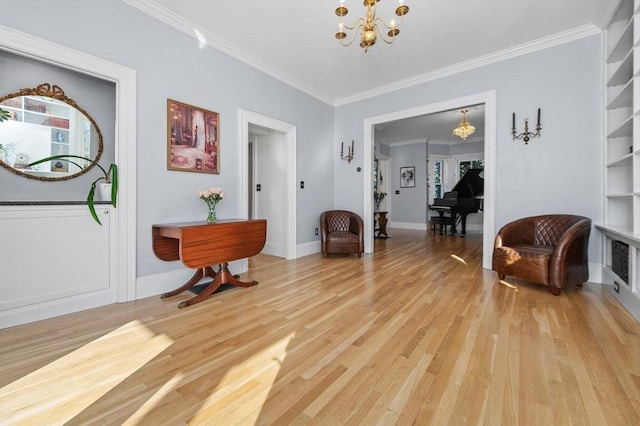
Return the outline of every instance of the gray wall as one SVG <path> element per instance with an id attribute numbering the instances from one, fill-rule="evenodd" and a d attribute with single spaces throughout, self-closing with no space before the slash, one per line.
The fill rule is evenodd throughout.
<path id="1" fill-rule="evenodd" d="M 476 141 L 478 142 L 462 143 L 454 144 L 449 147 L 448 155 L 454 156 L 467 154 L 484 153 L 484 141 Z M 434 144 L 428 145 L 431 153 L 431 148 Z"/>
<path id="2" fill-rule="evenodd" d="M 106 169 L 115 161 L 115 84 L 53 65 L 0 50 L 0 97 L 25 88 L 34 88 L 43 83 L 49 83 L 59 85 L 68 97 L 72 99 L 83 109 L 89 113 L 96 122 L 102 134 L 104 150 L 99 163 Z M 29 179 L 0 168 L 0 201 L 85 201 L 91 183 L 102 174 L 99 170 L 92 170 L 81 176 L 67 181 L 45 181 Z M 38 160 L 34 157 L 31 161 Z"/>
<path id="3" fill-rule="evenodd" d="M 391 147 L 390 180 L 391 186 L 388 194 L 391 212 L 389 219 L 393 222 L 420 224 L 426 223 L 426 202 L 427 180 L 426 157 L 427 159 L 427 143 L 419 143 L 393 146 Z M 415 187 L 401 188 L 401 184 L 400 167 L 415 167 Z M 399 194 L 395 193 L 399 190 Z"/>
<path id="4" fill-rule="evenodd" d="M 205 205 L 196 195 L 196 191 L 213 186 L 221 186 L 227 195 L 217 208 L 220 218 L 241 217 L 240 158 L 240 142 L 239 109 L 247 109 L 297 126 L 297 181 L 305 180 L 305 190 L 297 189 L 297 243 L 302 244 L 318 240 L 314 233 L 321 211 L 333 208 L 333 120 L 334 108 L 212 48 L 198 49 L 196 40 L 119 1 L 46 1 L 46 12 L 34 13 L 34 7 L 43 3 L 18 0 L 3 0 L 0 24 L 137 70 L 137 277 L 183 268 L 179 262 L 162 262 L 154 257 L 151 247 L 151 224 L 202 219 L 206 213 Z M 168 171 L 166 165 L 166 103 L 169 98 L 220 113 L 221 174 L 217 175 Z M 0 169 L 0 187 L 5 185 L 11 173 Z M 22 188 L 28 179 L 14 181 L 17 188 Z"/>
<path id="5" fill-rule="evenodd" d="M 596 223 L 602 221 L 602 66 L 601 37 L 596 35 L 435 80 L 373 98 L 341 106 L 336 109 L 335 139 L 347 138 L 356 140 L 356 166 L 362 165 L 363 151 L 363 119 L 370 117 L 493 90 L 497 92 L 496 230 L 513 219 L 536 214 L 563 212 L 588 216 Z M 334 193 L 336 204 L 363 213 L 363 176 L 352 177 L 348 168 L 336 166 L 335 181 L 344 183 Z M 538 107 L 542 108 L 542 137 L 531 140 L 527 146 L 521 141 L 513 141 L 510 133 L 512 111 L 520 118 L 534 113 Z M 598 262 L 600 241 L 592 234 L 590 245 L 591 261 Z"/>

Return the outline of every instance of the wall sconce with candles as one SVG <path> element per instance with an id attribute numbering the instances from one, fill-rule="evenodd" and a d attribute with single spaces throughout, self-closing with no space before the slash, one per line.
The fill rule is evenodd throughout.
<path id="1" fill-rule="evenodd" d="M 341 160 L 347 160 L 349 164 L 353 160 L 354 154 L 354 142 L 352 139 L 352 142 L 351 147 L 348 147 L 346 157 L 344 154 L 344 142 L 341 143 L 341 154 L 340 156 Z"/>
<path id="2" fill-rule="evenodd" d="M 537 115 L 537 123 L 536 127 L 535 132 L 530 132 L 528 126 L 528 118 L 524 118 L 524 132 L 519 134 L 516 133 L 516 121 L 515 112 L 513 113 L 512 120 L 512 132 L 513 140 L 519 139 L 523 139 L 526 145 L 531 138 L 539 136 L 542 128 L 541 125 L 541 110 L 542 109 L 538 108 Z"/>

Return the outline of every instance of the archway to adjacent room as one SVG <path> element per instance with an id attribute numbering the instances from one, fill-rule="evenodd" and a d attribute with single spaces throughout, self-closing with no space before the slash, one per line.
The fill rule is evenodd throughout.
<path id="1" fill-rule="evenodd" d="M 435 103 L 367 118 L 364 121 L 364 176 L 372 176 L 373 172 L 374 148 L 374 126 L 382 123 L 450 110 L 467 105 L 484 104 L 485 108 L 484 187 L 483 244 L 483 267 L 487 269 L 491 268 L 491 256 L 495 231 L 495 178 L 496 156 L 496 91 L 490 91 Z M 373 201 L 373 183 L 371 179 L 364 179 L 364 189 L 363 206 L 365 231 L 365 252 L 370 253 L 374 250 Z"/>

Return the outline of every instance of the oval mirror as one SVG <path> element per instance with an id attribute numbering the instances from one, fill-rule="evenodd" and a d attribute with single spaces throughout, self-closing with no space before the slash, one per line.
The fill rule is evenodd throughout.
<path id="1" fill-rule="evenodd" d="M 74 178 L 87 172 L 94 164 L 88 161 L 76 160 L 72 162 L 56 160 L 31 166 L 30 164 L 44 158 L 56 155 L 75 155 L 98 161 L 103 151 L 102 135 L 96 123 L 91 116 L 71 99 L 67 97 L 59 86 L 46 83 L 33 88 L 23 89 L 0 98 L 0 107 L 5 120 L 0 120 L 0 165 L 14 173 L 28 178 L 42 180 L 64 180 Z"/>

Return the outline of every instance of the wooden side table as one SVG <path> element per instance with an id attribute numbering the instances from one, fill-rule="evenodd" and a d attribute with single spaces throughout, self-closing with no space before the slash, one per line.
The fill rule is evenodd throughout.
<path id="1" fill-rule="evenodd" d="M 236 219 L 220 220 L 214 223 L 191 222 L 152 225 L 153 252 L 159 259 L 167 261 L 181 260 L 186 267 L 197 270 L 191 279 L 177 289 L 161 295 L 162 299 L 176 295 L 195 286 L 202 278 L 209 277 L 213 279 L 204 290 L 196 296 L 179 304 L 177 308 L 183 308 L 202 301 L 212 294 L 223 284 L 230 284 L 243 287 L 257 285 L 257 281 L 242 282 L 228 270 L 228 262 L 253 256 L 259 253 L 265 245 L 266 237 L 266 220 L 262 219 L 251 220 Z M 213 270 L 212 265 L 218 265 L 218 272 Z"/>
<path id="2" fill-rule="evenodd" d="M 387 212 L 385 211 L 375 211 L 374 214 L 374 219 L 377 225 L 374 229 L 376 233 L 375 238 L 382 239 L 387 239 L 388 237 L 386 229 L 386 225 L 388 221 L 387 216 L 386 218 Z"/>

